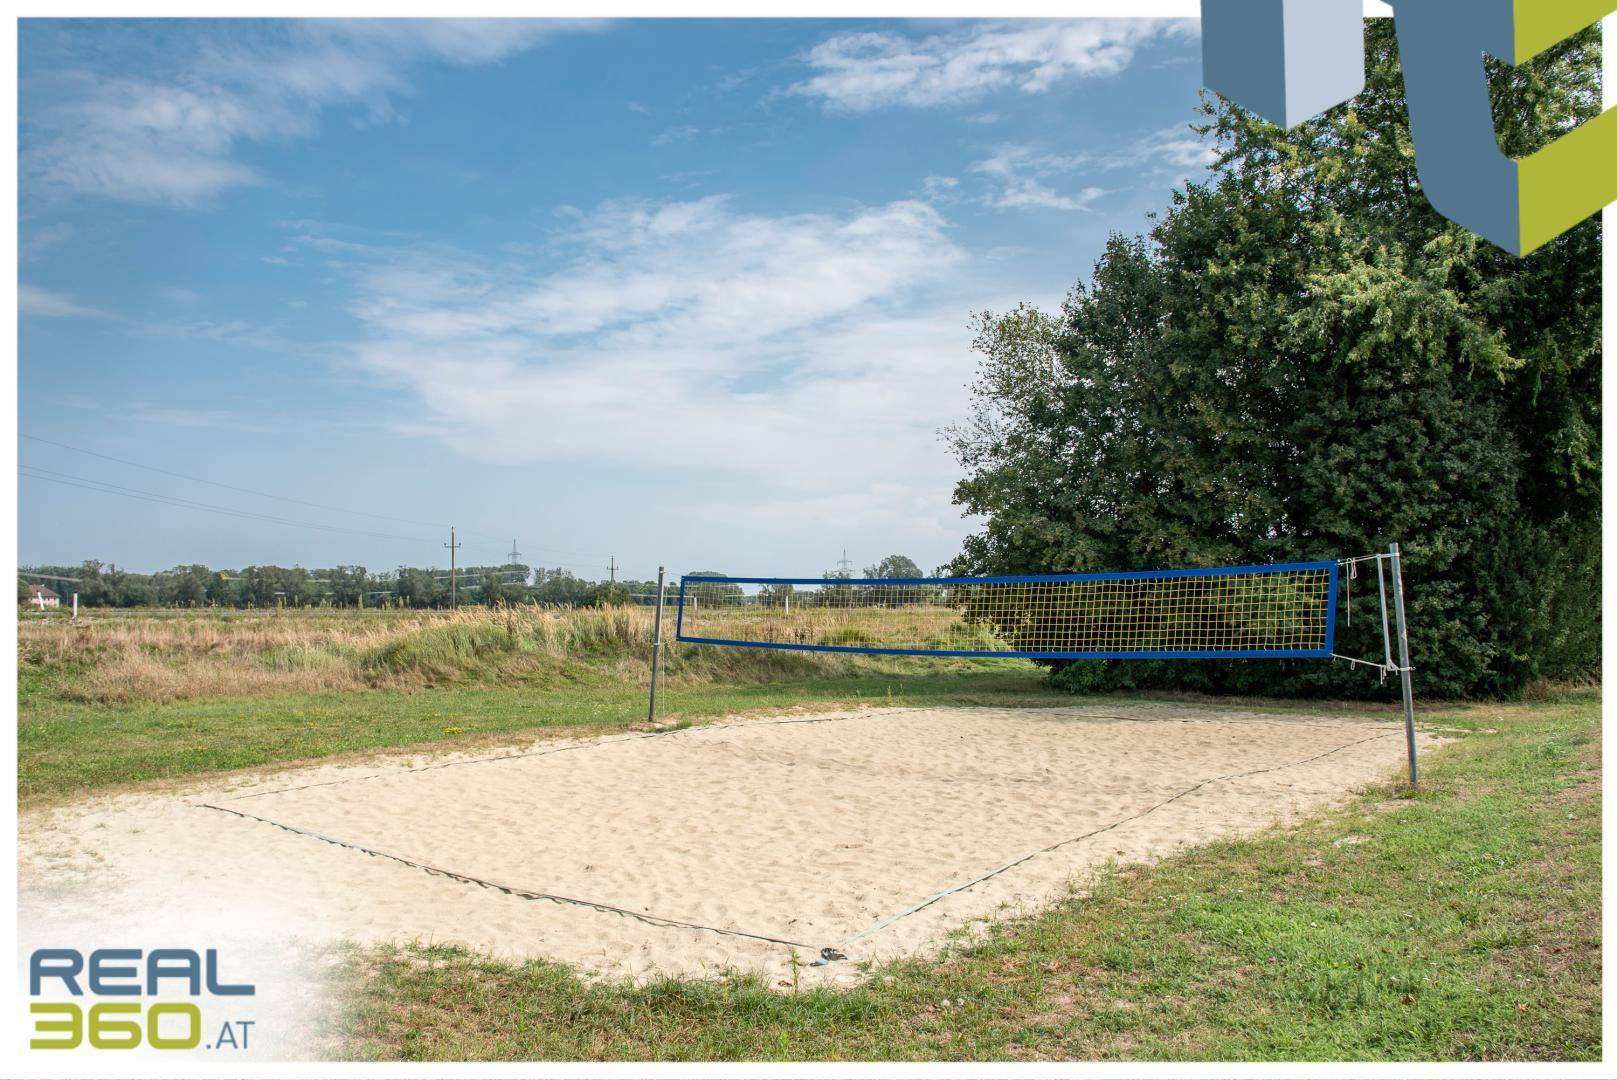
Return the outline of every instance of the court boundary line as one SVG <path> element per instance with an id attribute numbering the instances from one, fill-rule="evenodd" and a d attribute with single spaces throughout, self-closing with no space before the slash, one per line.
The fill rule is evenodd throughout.
<path id="1" fill-rule="evenodd" d="M 1145 817 L 1211 784 L 1279 771 L 1307 764 L 1357 746 L 1402 734 L 1398 732 L 1389 732 L 1350 742 L 1315 755 L 1283 764 L 1207 778 L 1151 806 L 1087 833 L 1051 844 L 1021 856 L 983 875 L 939 892 L 895 914 L 882 919 L 838 943 L 837 948 L 842 949 L 926 908 L 947 897 L 967 890 L 1000 875 L 1037 857 L 1098 836 Z"/>
<path id="2" fill-rule="evenodd" d="M 542 900 L 627 917 L 652 926 L 688 929 L 818 952 L 821 964 L 846 957 L 842 950 L 897 923 L 950 896 L 965 892 L 1036 858 L 1104 834 L 1145 817 L 1210 785 L 1279 771 L 1305 765 L 1358 746 L 1399 735 L 1399 730 L 1357 739 L 1294 761 L 1210 777 L 1199 781 L 1154 804 L 1101 827 L 1028 852 L 980 876 L 940 891 L 829 946 L 822 947 L 781 937 L 704 924 L 695 921 L 634 911 L 620 906 L 504 883 L 441 867 L 418 858 L 393 853 L 215 803 L 198 802 L 191 805 L 275 827 L 289 833 L 394 862 L 437 876 L 529 900 Z M 760 726 L 827 721 L 852 717 L 792 718 Z M 697 729 L 681 728 L 609 741 L 625 742 Z M 541 755 L 525 754 L 438 765 L 460 764 Z M 551 752 L 603 744 L 598 742 L 555 748 Z M 1138 719 L 1121 717 L 1096 717 L 1102 719 Z M 304 790 L 297 787 L 280 791 Z"/>
<path id="3" fill-rule="evenodd" d="M 865 718 L 873 711 L 887 713 L 927 712 L 949 709 L 1005 708 L 1033 712 L 1053 712 L 1085 708 L 1089 706 L 965 706 L 876 706 L 872 709 L 832 715 L 748 720 L 727 724 L 699 724 L 615 737 L 603 737 L 540 749 L 431 763 L 408 768 L 379 771 L 362 775 L 277 788 L 220 798 L 218 802 L 235 802 L 300 791 L 471 765 L 521 760 L 577 750 L 592 749 L 681 734 L 796 724 L 827 723 Z M 1288 715 L 1265 719 L 1262 714 L 1242 713 L 1247 719 L 1237 719 L 1230 716 L 1187 717 L 1177 716 L 1162 717 L 1091 713 L 1070 717 L 1079 720 L 1108 720 L 1135 723 L 1225 724 L 1236 725 L 1295 724 L 1302 721 L 1316 727 L 1343 730 L 1353 727 L 1391 722 L 1377 718 L 1341 722 L 1322 717 L 1319 722 L 1301 715 Z"/>
<path id="4" fill-rule="evenodd" d="M 602 902 L 576 898 L 508 884 L 441 867 L 416 858 L 405 856 L 334 837 L 312 830 L 211 803 L 195 803 L 196 808 L 209 809 L 272 826 L 290 833 L 391 861 L 465 884 L 488 888 L 523 899 L 548 901 L 563 905 L 571 905 L 631 918 L 655 926 L 683 928 L 813 950 L 814 946 L 773 936 L 702 924 L 694 921 L 639 912 Z"/>

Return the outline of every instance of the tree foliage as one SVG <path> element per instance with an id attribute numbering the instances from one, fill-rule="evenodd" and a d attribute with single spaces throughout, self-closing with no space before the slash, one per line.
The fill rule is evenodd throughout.
<path id="1" fill-rule="evenodd" d="M 1588 221 L 1524 260 L 1515 258 L 1435 214 L 1419 190 L 1390 19 L 1370 23 L 1367 92 L 1317 121 L 1286 132 L 1220 100 L 1206 100 L 1204 133 L 1218 155 L 1208 179 L 1178 192 L 1146 236 L 1113 236 L 1090 280 L 1075 287 L 1058 316 L 1025 307 L 977 319 L 980 366 L 971 416 L 948 434 L 965 472 L 955 502 L 987 520 L 953 565 L 962 574 L 1253 564 L 1363 554 L 1404 543 L 1413 653 L 1422 690 L 1430 695 L 1509 695 L 1533 679 L 1589 671 L 1598 658 L 1600 221 Z M 1525 67 L 1493 69 L 1502 145 L 1524 153 L 1599 110 L 1600 44 L 1591 30 Z M 1072 687 L 1173 686 L 1246 692 L 1363 694 L 1375 681 L 1340 664 L 1257 662 L 1071 664 L 1056 677 Z M 1366 617 L 1374 577 L 1359 580 L 1359 618 L 1342 628 L 1341 651 L 1379 656 L 1379 624 Z"/>
<path id="2" fill-rule="evenodd" d="M 301 607 L 377 608 L 396 607 L 424 609 L 447 608 L 452 604 L 449 570 L 405 567 L 373 574 L 363 566 L 345 565 L 324 569 L 264 565 L 235 570 L 216 570 L 197 563 L 154 573 L 135 573 L 95 559 L 74 566 L 44 565 L 21 568 L 18 580 L 49 584 L 65 597 L 77 592 L 82 607 L 270 608 Z M 653 602 L 656 591 L 655 581 L 590 582 L 564 569 L 531 568 L 523 564 L 459 567 L 455 595 L 461 605 L 537 604 L 567 606 Z M 19 600 L 23 599 L 25 586 L 19 585 Z"/>
<path id="3" fill-rule="evenodd" d="M 885 557 L 875 565 L 865 568 L 864 575 L 870 579 L 907 579 L 920 578 L 925 576 L 917 563 L 907 556 L 896 554 Z"/>

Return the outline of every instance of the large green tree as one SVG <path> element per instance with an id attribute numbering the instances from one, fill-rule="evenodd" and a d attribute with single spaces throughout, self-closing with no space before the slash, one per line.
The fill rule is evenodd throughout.
<path id="1" fill-rule="evenodd" d="M 1293 131 L 1282 131 L 1220 100 L 1207 101 L 1204 134 L 1217 154 L 1209 179 L 1177 193 L 1146 236 L 1112 238 L 1091 279 L 1075 287 L 1058 316 L 1027 308 L 978 318 L 981 364 L 972 415 L 949 434 L 966 474 L 955 501 L 987 521 L 954 564 L 967 573 L 1201 566 L 1357 555 L 1404 543 L 1417 680 L 1430 695 L 1510 694 L 1536 678 L 1589 670 L 1598 655 L 1600 223 L 1590 220 L 1526 259 L 1515 258 L 1435 214 L 1419 190 L 1391 21 L 1369 24 L 1368 89 L 1357 100 Z M 1492 78 L 1503 146 L 1525 153 L 1599 110 L 1600 43 L 1590 31 L 1524 68 L 1495 67 Z M 1363 694 L 1376 683 L 1339 665 L 1260 662 L 1074 663 L 1056 676 L 1073 687 L 1152 685 L 1289 693 Z M 1342 651 L 1379 656 L 1379 628 L 1363 605 L 1342 632 Z M 1361 605 L 1374 584 L 1360 579 Z"/>
<path id="2" fill-rule="evenodd" d="M 896 578 L 920 578 L 925 576 L 918 565 L 907 556 L 894 554 L 886 557 L 873 566 L 866 567 L 864 573 L 867 578 L 875 579 Z"/>

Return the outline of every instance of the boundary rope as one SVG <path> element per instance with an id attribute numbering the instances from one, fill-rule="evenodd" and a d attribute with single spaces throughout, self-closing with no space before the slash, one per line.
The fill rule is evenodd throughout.
<path id="1" fill-rule="evenodd" d="M 1350 742 L 1316 755 L 1283 764 L 1205 779 L 1147 808 L 1081 835 L 1063 840 L 1023 855 L 985 874 L 937 893 L 842 940 L 836 948 L 842 949 L 903 919 L 918 912 L 947 897 L 974 887 L 1036 857 L 1105 833 L 1142 818 L 1210 784 L 1276 771 L 1309 763 L 1358 745 L 1391 737 L 1401 733 L 1389 732 Z"/>
<path id="2" fill-rule="evenodd" d="M 542 900 L 591 909 L 603 913 L 620 915 L 655 926 L 683 928 L 813 950 L 815 946 L 772 936 L 707 925 L 687 920 L 653 915 L 600 902 L 575 898 L 511 885 L 440 867 L 421 860 L 376 849 L 242 811 L 210 803 L 198 803 L 193 805 L 273 826 L 290 833 L 399 863 L 435 876 L 441 876 L 465 884 L 470 884 L 529 900 Z"/>
<path id="3" fill-rule="evenodd" d="M 1351 748 L 1399 734 L 1387 732 L 1352 741 L 1296 761 L 1206 778 L 1155 804 L 1096 829 L 1029 852 L 971 880 L 950 887 L 877 922 L 831 946 L 817 947 L 801 941 L 635 911 L 614 905 L 494 881 L 328 835 L 214 803 L 197 803 L 192 805 L 268 825 L 287 832 L 390 861 L 465 884 L 491 889 L 523 899 L 569 905 L 630 918 L 648 925 L 694 930 L 813 951 L 820 957 L 815 966 L 846 958 L 842 950 L 946 898 L 981 884 L 1039 856 L 1087 840 L 1143 818 L 1211 784 L 1270 773 L 1307 764 Z M 409 773 L 460 765 L 517 759 L 661 736 L 699 729 L 679 728 L 618 739 L 576 744 L 543 751 L 442 763 L 403 771 Z M 377 774 L 257 793 L 220 801 L 231 801 L 381 777 Z M 756 726 L 830 722 L 851 717 L 832 716 L 783 719 L 765 722 Z M 1158 719 L 1094 713 L 1092 718 L 1150 723 Z M 1197 722 L 1171 717 L 1169 722 Z"/>

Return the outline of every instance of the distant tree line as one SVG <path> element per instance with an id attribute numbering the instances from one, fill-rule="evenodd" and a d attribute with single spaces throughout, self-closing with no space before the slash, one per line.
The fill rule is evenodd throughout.
<path id="1" fill-rule="evenodd" d="M 153 573 L 132 572 L 95 559 L 75 565 L 38 565 L 19 569 L 18 602 L 26 602 L 30 585 L 45 584 L 67 600 L 76 592 L 82 607 L 268 608 L 285 607 L 399 608 L 430 609 L 451 607 L 451 581 L 448 569 L 404 567 L 374 573 L 357 564 L 314 569 L 259 564 L 238 569 L 218 569 L 195 563 Z M 539 604 L 582 606 L 651 601 L 656 593 L 656 581 L 619 580 L 615 582 L 586 580 L 565 569 L 511 564 L 461 567 L 456 576 L 454 591 L 460 605 Z"/>
<path id="2" fill-rule="evenodd" d="M 432 609 L 452 606 L 449 569 L 404 567 L 374 573 L 359 565 L 312 568 L 257 565 L 236 569 L 220 569 L 194 563 L 152 573 L 135 572 L 93 559 L 74 565 L 34 565 L 19 569 L 18 602 L 27 602 L 31 585 L 47 585 L 66 601 L 76 592 L 81 607 L 264 608 L 288 607 L 391 608 Z M 655 602 L 657 583 L 653 580 L 587 580 L 564 568 L 534 567 L 519 563 L 459 568 L 454 589 L 460 605 L 532 604 L 582 606 Z M 903 555 L 892 555 L 864 571 L 868 578 L 921 577 L 919 566 Z M 715 582 L 692 587 L 691 595 L 714 602 L 742 596 L 742 586 Z M 836 587 L 821 591 L 820 602 L 831 603 Z M 678 579 L 669 582 L 668 601 L 675 602 Z M 766 587 L 786 596 L 793 592 L 790 585 Z M 825 578 L 851 578 L 851 573 L 825 571 Z M 721 572 L 704 570 L 692 574 L 724 578 Z"/>
<path id="3" fill-rule="evenodd" d="M 788 583 L 776 583 L 759 586 L 755 602 L 765 606 L 841 607 L 871 605 L 895 605 L 916 600 L 919 594 L 912 588 L 901 593 L 888 587 L 874 586 L 839 585 L 833 582 L 854 580 L 852 572 L 847 570 L 825 570 L 822 575 L 829 583 L 802 589 Z M 698 603 L 736 605 L 746 602 L 746 593 L 741 585 L 723 581 L 686 583 L 686 597 Z M 907 556 L 894 554 L 863 570 L 865 579 L 915 579 L 925 576 L 919 566 Z M 687 576 L 725 578 L 724 573 L 703 570 Z"/>

